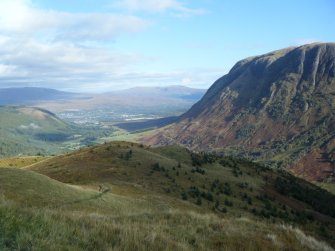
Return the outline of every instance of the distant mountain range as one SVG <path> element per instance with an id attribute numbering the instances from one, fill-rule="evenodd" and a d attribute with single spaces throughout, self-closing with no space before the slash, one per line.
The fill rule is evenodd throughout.
<path id="1" fill-rule="evenodd" d="M 63 112 L 73 111 L 77 111 L 81 114 L 75 114 L 82 117 L 82 111 L 101 111 L 97 116 L 97 120 L 115 120 L 111 115 L 109 119 L 107 114 L 114 114 L 116 118 L 128 115 L 152 115 L 156 118 L 179 115 L 187 110 L 203 96 L 206 91 L 205 89 L 198 89 L 181 86 L 169 86 L 165 87 L 139 87 L 99 94 L 88 94 L 64 92 L 52 89 L 44 88 L 33 88 L 29 87 L 19 88 L 12 88 L 0 89 L 0 105 L 25 105 L 43 108 L 51 111 L 59 115 Z M 123 121 L 116 119 L 118 121 Z"/>
<path id="2" fill-rule="evenodd" d="M 47 101 L 55 101 L 66 100 L 76 98 L 78 98 L 78 94 L 60 91 L 52 89 L 47 88 L 25 87 L 20 88 L 6 88 L 0 89 L 0 105 L 24 105 L 35 104 L 36 102 Z"/>
<path id="3" fill-rule="evenodd" d="M 217 151 L 227 154 L 251 158 L 272 166 L 283 167 L 291 167 L 293 172 L 309 180 L 328 180 L 334 179 L 335 171 L 335 43 L 317 43 L 298 47 L 292 47 L 272 52 L 264 55 L 248 58 L 240 61 L 231 69 L 229 73 L 215 82 L 202 99 L 198 102 L 187 112 L 180 117 L 178 122 L 161 130 L 153 136 L 143 140 L 146 144 L 173 144 L 178 143 L 193 149 L 202 150 Z"/>
<path id="4" fill-rule="evenodd" d="M 173 85 L 175 86 L 157 87 L 136 87 L 120 91 L 113 92 L 109 93 L 109 94 L 113 96 L 118 94 L 121 95 L 126 95 L 144 97 L 142 96 L 161 97 L 166 97 L 182 99 L 187 100 L 198 100 L 202 98 L 202 97 L 206 91 L 205 89 L 199 89 L 191 88 L 183 86 Z"/>
<path id="5" fill-rule="evenodd" d="M 205 89 L 200 89 L 190 88 L 183 86 L 179 86 L 158 87 L 137 87 L 116 91 L 99 94 L 88 94 L 65 92 L 49 88 L 31 87 L 9 88 L 4 88 L 0 89 L 0 105 L 27 105 L 38 104 L 42 102 L 56 102 L 63 103 L 63 101 L 72 101 L 85 99 L 86 102 L 100 103 L 95 99 L 99 99 L 101 103 L 112 104 L 117 100 L 121 98 L 125 100 L 122 102 L 128 104 L 137 103 L 148 104 L 157 100 L 162 100 L 162 102 L 173 99 L 181 101 L 197 101 L 203 96 L 206 91 Z M 132 97 L 132 99 L 128 101 L 127 97 Z M 149 100 L 143 100 L 143 98 L 149 98 Z"/>

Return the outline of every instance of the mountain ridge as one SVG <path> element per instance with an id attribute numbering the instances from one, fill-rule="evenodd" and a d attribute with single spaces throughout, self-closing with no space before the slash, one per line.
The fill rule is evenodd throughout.
<path id="1" fill-rule="evenodd" d="M 193 149 L 210 151 L 214 150 L 251 158 L 274 166 L 291 167 L 314 149 L 319 149 L 326 157 L 322 160 L 329 163 L 324 174 L 306 177 L 311 180 L 323 180 L 333 175 L 330 169 L 335 168 L 332 160 L 335 155 L 334 149 L 335 143 L 335 100 L 335 43 L 317 43 L 296 47 L 292 47 L 245 59 L 237 62 L 227 75 L 223 76 L 214 83 L 201 100 L 188 111 L 181 116 L 178 122 L 163 129 L 153 136 L 144 138 L 143 142 L 149 144 L 169 144 L 178 143 Z"/>
<path id="2" fill-rule="evenodd" d="M 79 94 L 75 93 L 60 91 L 55 89 L 38 87 L 17 87 L 13 88 L 0 88 L 0 105 L 22 105 L 33 104 L 38 101 L 59 100 L 65 100 L 77 97 Z"/>

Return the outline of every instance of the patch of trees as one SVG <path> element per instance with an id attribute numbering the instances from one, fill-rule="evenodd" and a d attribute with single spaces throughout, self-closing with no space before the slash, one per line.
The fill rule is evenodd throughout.
<path id="1" fill-rule="evenodd" d="M 255 130 L 255 126 L 251 124 L 248 124 L 244 126 L 239 129 L 236 133 L 236 138 L 238 139 L 242 139 L 246 138 L 252 134 Z"/>
<path id="2" fill-rule="evenodd" d="M 161 171 L 165 172 L 165 168 L 162 166 L 157 162 L 153 164 L 151 169 L 154 171 L 159 172 Z"/>
<path id="3" fill-rule="evenodd" d="M 191 157 L 192 165 L 195 166 L 199 166 L 199 167 L 203 165 L 204 164 L 210 164 L 214 163 L 217 159 L 217 155 L 213 153 L 207 153 L 201 152 L 203 153 L 191 153 Z"/>
<path id="4" fill-rule="evenodd" d="M 37 133 L 36 135 L 35 133 L 35 138 L 42 141 L 53 142 L 61 142 L 66 141 L 69 136 L 69 135 L 62 133 Z"/>
<path id="5" fill-rule="evenodd" d="M 227 158 L 222 159 L 218 162 L 223 166 L 228 167 L 232 169 L 232 173 L 233 173 L 235 177 L 238 177 L 242 175 L 243 173 L 240 168 L 240 164 L 239 161 L 229 157 Z"/>
<path id="6" fill-rule="evenodd" d="M 223 183 L 221 182 L 217 179 L 215 179 L 212 183 L 210 189 L 210 191 L 216 194 L 216 195 L 223 194 L 227 195 L 228 196 L 232 195 L 232 190 L 230 184 L 227 182 Z"/>
<path id="7" fill-rule="evenodd" d="M 267 107 L 267 111 L 270 116 L 274 119 L 278 119 L 279 118 L 283 115 L 284 111 L 284 104 L 282 102 L 278 101 L 276 102 L 271 105 Z"/>
<path id="8" fill-rule="evenodd" d="M 287 173 L 281 172 L 281 175 L 276 178 L 274 186 L 276 190 L 283 195 L 290 196 L 307 204 L 311 206 L 315 210 L 322 213 L 330 216 L 335 218 L 335 196 L 327 191 L 320 188 L 312 184 L 310 184 L 305 181 L 295 177 Z"/>
<path id="9" fill-rule="evenodd" d="M 120 159 L 128 161 L 129 160 L 132 158 L 132 154 L 133 154 L 132 150 L 130 150 L 124 153 L 121 153 L 119 157 Z"/>
<path id="10" fill-rule="evenodd" d="M 214 197 L 212 193 L 209 191 L 203 191 L 197 187 L 195 186 L 191 186 L 188 190 L 181 193 L 182 198 L 183 200 L 187 200 L 189 197 L 195 199 L 195 203 L 198 205 L 201 205 L 202 203 L 202 199 L 204 199 L 210 202 L 212 202 L 214 201 Z"/>
<path id="11" fill-rule="evenodd" d="M 86 137 L 80 141 L 81 144 L 88 145 L 88 146 L 93 144 L 97 139 L 95 136 L 88 136 Z"/>
<path id="12" fill-rule="evenodd" d="M 237 168 L 239 163 L 238 160 L 231 157 L 224 157 L 226 158 L 222 158 L 219 162 L 222 166 L 233 168 Z"/>
<path id="13" fill-rule="evenodd" d="M 203 175 L 206 173 L 205 170 L 199 167 L 194 167 L 193 169 L 192 167 L 191 173 L 199 173 Z"/>

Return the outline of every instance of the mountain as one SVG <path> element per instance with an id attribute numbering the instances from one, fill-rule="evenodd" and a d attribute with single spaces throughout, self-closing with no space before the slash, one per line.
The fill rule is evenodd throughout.
<path id="1" fill-rule="evenodd" d="M 68 137 L 67 133 L 71 128 L 71 126 L 60 119 L 50 112 L 41 108 L 19 107 L 0 107 L 0 130 L 1 134 L 0 151 L 0 157 L 5 156 L 21 154 L 30 154 L 45 153 L 50 150 L 58 152 L 55 145 L 51 144 L 53 143 L 61 141 Z"/>
<path id="2" fill-rule="evenodd" d="M 290 167 L 292 172 L 309 180 L 334 180 L 335 162 L 335 43 L 317 43 L 297 47 L 292 47 L 272 52 L 264 55 L 248 58 L 240 61 L 231 69 L 229 73 L 215 82 L 200 101 L 195 104 L 190 110 L 181 116 L 178 122 L 161 130 L 153 136 L 142 139 L 147 144 L 166 144 L 179 143 L 192 149 L 221 152 L 250 158 L 272 166 Z"/>
<path id="3" fill-rule="evenodd" d="M 108 135 L 105 133 L 109 133 L 113 130 L 108 130 L 108 131 L 97 128 L 85 128 L 65 122 L 54 114 L 47 110 L 41 108 L 18 106 L 0 106 L 0 133 L 1 137 L 0 144 L 0 157 L 20 155 L 35 155 L 48 154 L 48 155 L 61 153 L 73 149 L 90 144 L 97 138 Z"/>
<path id="4" fill-rule="evenodd" d="M 116 91 L 102 94 L 97 97 L 99 99 L 100 105 L 108 105 L 111 107 L 124 111 L 143 114 L 157 114 L 164 118 L 167 115 L 179 115 L 187 110 L 203 96 L 206 91 L 205 89 L 199 89 L 182 86 L 167 86 L 165 87 L 136 87 L 119 91 Z"/>
<path id="5" fill-rule="evenodd" d="M 141 102 L 144 104 L 156 101 L 160 99 L 164 102 L 166 98 L 170 100 L 174 99 L 179 101 L 192 102 L 196 102 L 203 96 L 206 91 L 205 89 L 198 89 L 175 85 L 176 86 L 156 87 L 135 87 L 118 91 L 108 92 L 100 94 L 87 94 L 67 92 L 57 90 L 48 88 L 32 87 L 4 88 L 0 88 L 0 105 L 34 105 L 47 102 L 55 102 L 61 104 L 65 102 L 77 101 L 79 102 L 84 99 L 89 104 L 91 101 L 93 105 L 98 100 L 100 100 L 102 104 L 113 104 L 117 105 L 117 101 L 124 100 L 124 104 L 128 104 L 130 105 L 133 103 L 137 105 Z M 144 101 L 143 98 L 147 98 Z M 128 99 L 130 97 L 133 99 Z"/>
<path id="6" fill-rule="evenodd" d="M 165 97 L 182 99 L 187 100 L 195 100 L 197 101 L 202 98 L 206 91 L 205 89 L 200 89 L 185 87 L 186 86 L 171 85 L 173 86 L 159 87 L 138 87 L 130 88 L 125 90 L 108 93 L 112 95 L 112 96 L 116 94 L 120 94 L 132 96 L 143 97 Z"/>
<path id="7" fill-rule="evenodd" d="M 0 217 L 0 248 L 14 250 L 21 246 L 30 245 L 31 249 L 74 250 L 89 249 L 108 250 L 267 250 L 333 250 L 327 243 L 334 246 L 335 220 L 334 210 L 335 196 L 305 181 L 279 170 L 274 170 L 245 160 L 219 156 L 212 154 L 198 154 L 177 146 L 153 148 L 138 144 L 123 142 L 111 142 L 63 155 L 45 159 L 22 169 L 8 168 L 0 168 L 0 186 L 1 190 Z"/>
<path id="8" fill-rule="evenodd" d="M 52 89 L 47 88 L 29 87 L 23 87 L 19 88 L 4 88 L 0 89 L 0 105 L 21 105 L 36 104 L 37 102 L 48 101 L 58 101 L 72 99 L 76 97 L 78 98 L 78 94 L 68 92 L 64 92 Z"/>
<path id="9" fill-rule="evenodd" d="M 166 87 L 137 87 L 116 91 L 99 94 L 90 94 L 91 98 L 84 100 L 77 100 L 65 102 L 56 102 L 56 104 L 51 103 L 57 110 L 62 111 L 68 109 L 70 104 L 72 109 L 73 108 L 95 109 L 101 107 L 109 107 L 126 111 L 130 111 L 135 110 L 139 107 L 145 111 L 147 110 L 152 113 L 157 113 L 157 110 L 161 109 L 165 110 L 170 109 L 176 110 L 180 109 L 182 110 L 186 107 L 190 107 L 202 97 L 206 91 L 205 89 L 198 89 L 181 86 L 168 86 Z M 45 103 L 46 107 L 51 104 Z"/>

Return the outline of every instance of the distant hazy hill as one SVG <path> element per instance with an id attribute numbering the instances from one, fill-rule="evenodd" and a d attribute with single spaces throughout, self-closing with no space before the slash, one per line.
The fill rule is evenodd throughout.
<path id="1" fill-rule="evenodd" d="M 112 92 L 109 94 L 113 95 L 111 96 L 120 94 L 127 95 L 142 97 L 144 96 L 153 98 L 155 97 L 159 98 L 160 97 L 181 99 L 188 100 L 193 100 L 197 101 L 202 98 L 206 91 L 205 89 L 199 89 L 191 88 L 183 86 L 179 86 L 175 85 L 177 86 L 157 87 L 136 87 L 124 90 L 117 92 Z"/>
<path id="2" fill-rule="evenodd" d="M 91 144 L 101 137 L 108 135 L 113 130 L 105 130 L 97 128 L 90 128 L 82 127 L 65 122 L 49 111 L 40 108 L 26 107 L 22 106 L 10 107 L 0 106 L 0 158 L 5 156 L 28 155 L 45 154 L 49 155 L 54 154 L 61 153 L 68 150 L 74 149 Z"/>
<path id="3" fill-rule="evenodd" d="M 295 173 L 311 180 L 324 180 L 333 177 L 335 168 L 335 43 L 318 43 L 297 47 L 293 47 L 276 51 L 263 55 L 249 58 L 239 61 L 228 74 L 216 81 L 203 98 L 181 117 L 179 122 L 163 130 L 144 142 L 152 144 L 162 144 L 179 143 L 195 149 L 206 150 L 217 150 L 236 155 L 250 157 L 274 165 L 285 166 L 292 166 Z"/>
<path id="4" fill-rule="evenodd" d="M 64 100 L 71 99 L 77 97 L 77 94 L 66 92 L 56 90 L 47 88 L 27 87 L 20 88 L 6 88 L 0 89 L 0 105 L 20 105 L 35 104 L 42 101 L 49 101 Z"/>
<path id="5" fill-rule="evenodd" d="M 48 111 L 38 108 L 16 107 L 0 107 L 0 131 L 1 135 L 0 148 L 0 157 L 4 156 L 22 154 L 31 154 L 36 155 L 39 151 L 40 153 L 61 152 L 51 143 L 63 141 L 69 136 L 67 134 L 71 128 L 71 126 L 67 124 Z"/>
<path id="6" fill-rule="evenodd" d="M 0 105 L 32 105 L 44 108 L 56 112 L 64 111 L 70 109 L 82 109 L 91 110 L 103 107 L 115 108 L 117 110 L 131 111 L 136 110 L 135 113 L 139 112 L 135 109 L 141 109 L 145 111 L 152 112 L 161 109 L 173 112 L 184 111 L 200 99 L 206 91 L 205 89 L 198 89 L 181 86 L 168 86 L 166 87 L 136 87 L 128 89 L 98 94 L 89 94 L 62 92 L 57 90 L 45 88 L 32 88 L 28 87 L 22 88 L 12 88 L 0 89 Z"/>
<path id="7" fill-rule="evenodd" d="M 157 110 L 161 109 L 182 110 L 193 105 L 196 102 L 205 94 L 206 90 L 204 89 L 198 89 L 181 86 L 169 86 L 165 87 L 136 87 L 128 89 L 117 91 L 105 93 L 96 96 L 92 101 L 96 102 L 96 104 L 100 104 L 111 105 L 115 107 L 122 107 L 126 110 L 130 110 L 137 107 L 139 108 L 148 109 L 153 112 L 157 112 Z"/>

